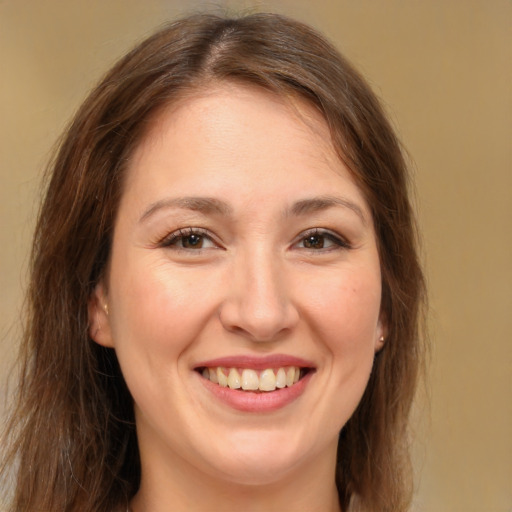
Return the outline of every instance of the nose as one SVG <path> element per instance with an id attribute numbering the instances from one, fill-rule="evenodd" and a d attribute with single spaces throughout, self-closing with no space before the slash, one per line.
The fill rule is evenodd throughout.
<path id="1" fill-rule="evenodd" d="M 254 254 L 250 257 L 240 257 L 235 266 L 226 286 L 226 295 L 220 309 L 220 320 L 225 329 L 244 336 L 252 341 L 263 342 L 276 341 L 295 327 L 299 319 L 299 313 L 292 300 L 290 285 L 276 256 L 271 254 L 265 255 L 258 255 Z"/>

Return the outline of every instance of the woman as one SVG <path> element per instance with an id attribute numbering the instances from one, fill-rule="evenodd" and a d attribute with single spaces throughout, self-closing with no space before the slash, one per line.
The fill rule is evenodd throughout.
<path id="1" fill-rule="evenodd" d="M 421 357 L 417 327 L 424 289 L 417 257 L 414 226 L 407 193 L 407 174 L 400 147 L 375 97 L 354 69 L 323 39 L 308 27 L 278 15 L 259 14 L 233 20 L 201 14 L 176 22 L 146 40 L 116 64 L 87 99 L 67 131 L 52 169 L 35 236 L 27 328 L 23 348 L 24 364 L 17 408 L 9 425 L 10 450 L 5 467 L 17 461 L 12 510 L 123 511 L 239 510 L 404 511 L 410 500 L 407 422 Z"/>

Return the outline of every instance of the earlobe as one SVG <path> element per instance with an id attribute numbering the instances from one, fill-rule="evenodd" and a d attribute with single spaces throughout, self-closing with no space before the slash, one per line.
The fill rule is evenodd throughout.
<path id="1" fill-rule="evenodd" d="M 387 322 L 381 314 L 378 325 L 377 332 L 377 337 L 375 345 L 375 353 L 379 352 L 383 347 L 386 341 L 387 336 L 388 332 L 387 326 Z"/>
<path id="2" fill-rule="evenodd" d="M 385 338 L 382 334 L 380 337 L 379 336 L 375 345 L 375 353 L 379 352 L 381 350 L 385 343 Z"/>
<path id="3" fill-rule="evenodd" d="M 106 347 L 113 348 L 114 346 L 111 333 L 109 313 L 108 303 L 103 284 L 101 281 L 95 287 L 89 298 L 88 305 L 89 333 L 90 338 L 99 344 Z"/>

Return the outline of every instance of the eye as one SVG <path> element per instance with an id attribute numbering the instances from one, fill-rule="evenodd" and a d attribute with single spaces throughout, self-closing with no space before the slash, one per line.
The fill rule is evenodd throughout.
<path id="1" fill-rule="evenodd" d="M 160 244 L 162 247 L 173 248 L 180 250 L 198 250 L 219 247 L 206 232 L 206 231 L 199 228 L 186 228 L 184 229 L 180 229 L 168 235 Z"/>
<path id="2" fill-rule="evenodd" d="M 338 248 L 350 248 L 350 244 L 342 237 L 328 230 L 315 228 L 314 229 L 302 234 L 299 240 L 295 245 L 297 248 L 304 249 L 315 251 L 326 251 Z"/>

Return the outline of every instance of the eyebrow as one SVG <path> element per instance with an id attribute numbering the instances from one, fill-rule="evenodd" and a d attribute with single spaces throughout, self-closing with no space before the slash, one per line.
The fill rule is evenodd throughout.
<path id="1" fill-rule="evenodd" d="M 176 208 L 200 212 L 206 215 L 213 214 L 228 216 L 232 214 L 233 210 L 227 203 L 218 199 L 206 197 L 180 197 L 178 198 L 168 198 L 157 201 L 151 204 L 140 217 L 139 222 L 143 222 L 161 209 L 170 208 Z M 365 226 L 367 223 L 367 219 L 360 206 L 346 198 L 331 196 L 321 196 L 297 201 L 285 211 L 285 216 L 301 216 L 335 207 L 342 207 L 350 209 L 360 218 Z"/>
<path id="2" fill-rule="evenodd" d="M 285 214 L 290 215 L 299 216 L 325 210 L 334 207 L 342 207 L 350 209 L 360 218 L 364 225 L 367 225 L 367 219 L 361 207 L 357 204 L 349 199 L 335 196 L 322 196 L 301 200 L 293 204 L 289 210 Z"/>
<path id="3" fill-rule="evenodd" d="M 228 215 L 232 213 L 232 208 L 224 202 L 214 198 L 202 197 L 181 197 L 177 198 L 167 198 L 151 204 L 144 212 L 138 222 L 142 222 L 158 211 L 165 208 L 177 208 L 196 211 L 206 214 L 213 214 Z"/>

